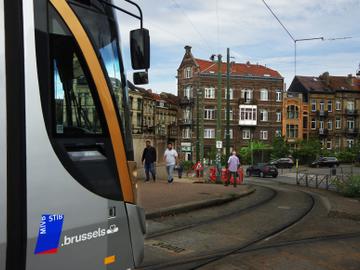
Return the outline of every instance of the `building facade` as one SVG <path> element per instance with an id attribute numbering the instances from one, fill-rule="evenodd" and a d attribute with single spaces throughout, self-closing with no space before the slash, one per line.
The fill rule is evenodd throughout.
<path id="1" fill-rule="evenodd" d="M 359 135 L 360 119 L 359 115 L 360 103 L 360 72 L 358 71 L 357 76 L 347 75 L 349 76 L 331 76 L 326 72 L 318 77 L 306 76 L 296 76 L 293 80 L 288 90 L 288 94 L 301 94 L 302 100 L 298 102 L 300 111 L 302 107 L 305 114 L 307 111 L 308 120 L 303 122 L 303 126 L 306 126 L 307 137 L 317 138 L 322 142 L 323 148 L 331 150 L 343 149 L 347 147 L 352 147 L 354 144 L 359 142 Z M 284 126 L 288 124 L 289 119 L 283 119 Z M 295 98 L 289 98 L 289 102 L 295 102 Z M 301 127 L 301 121 L 299 117 L 297 125 Z M 286 133 L 286 139 L 289 140 L 290 133 Z M 302 139 L 298 132 L 298 140 Z"/>
<path id="2" fill-rule="evenodd" d="M 229 92 L 230 98 L 230 147 L 237 150 L 243 146 L 247 146 L 251 140 L 260 140 L 270 144 L 275 136 L 281 136 L 282 106 L 282 100 L 284 80 L 278 72 L 264 66 L 247 62 L 243 64 L 231 63 L 230 76 L 230 88 Z M 192 54 L 190 46 L 186 46 L 183 59 L 178 69 L 178 96 L 180 100 L 180 111 L 179 115 L 180 139 L 181 148 L 187 159 L 196 160 L 195 153 L 203 151 L 204 157 L 209 157 L 210 153 L 214 151 L 216 140 L 217 100 L 218 86 L 218 63 L 195 58 Z M 226 63 L 221 63 L 220 68 L 222 82 L 221 87 L 221 140 L 225 142 L 226 104 Z"/>

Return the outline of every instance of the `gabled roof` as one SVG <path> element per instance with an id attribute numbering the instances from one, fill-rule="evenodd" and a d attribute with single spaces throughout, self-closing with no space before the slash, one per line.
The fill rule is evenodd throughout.
<path id="1" fill-rule="evenodd" d="M 282 77 L 279 72 L 261 65 L 255 64 L 251 64 L 248 62 L 244 64 L 242 63 L 231 63 L 231 69 L 230 74 L 233 75 L 247 76 L 262 77 L 266 77 L 277 78 L 281 79 Z M 195 60 L 198 65 L 200 69 L 200 72 L 205 73 L 217 73 L 218 71 L 217 63 L 215 62 L 199 59 L 195 58 Z M 223 62 L 221 65 L 221 72 L 226 75 L 226 63 Z"/>
<path id="2" fill-rule="evenodd" d="M 314 92 L 333 93 L 341 91 L 360 91 L 360 79 L 352 76 L 351 75 L 347 76 L 330 76 L 327 72 L 318 77 L 310 76 L 295 76 L 289 88 L 288 92 Z"/>

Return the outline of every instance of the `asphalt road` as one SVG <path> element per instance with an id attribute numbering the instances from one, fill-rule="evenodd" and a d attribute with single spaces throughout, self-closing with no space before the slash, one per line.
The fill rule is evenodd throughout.
<path id="1" fill-rule="evenodd" d="M 296 187 L 284 187 L 272 179 L 266 180 L 255 178 L 247 178 L 246 181 L 262 185 L 257 187 L 257 191 L 251 195 L 225 205 L 197 211 L 181 215 L 148 221 L 148 237 L 145 244 L 145 258 L 142 269 L 273 269 L 360 269 L 360 222 L 342 219 L 328 218 L 326 208 L 319 196 L 296 190 Z M 358 233 L 349 237 L 348 233 Z M 343 254 L 335 257 L 334 254 Z"/>

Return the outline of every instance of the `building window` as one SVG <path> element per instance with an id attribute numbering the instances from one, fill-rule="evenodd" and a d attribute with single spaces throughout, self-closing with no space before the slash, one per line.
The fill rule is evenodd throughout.
<path id="1" fill-rule="evenodd" d="M 185 139 L 190 139 L 191 137 L 191 129 L 189 128 L 186 128 L 182 129 L 182 138 Z"/>
<path id="2" fill-rule="evenodd" d="M 329 150 L 333 149 L 332 148 L 332 143 L 331 139 L 328 139 L 326 143 L 326 148 Z"/>
<path id="3" fill-rule="evenodd" d="M 233 89 L 231 88 L 229 88 L 229 99 L 232 100 L 233 98 Z M 225 89 L 225 99 L 227 99 L 227 89 Z"/>
<path id="4" fill-rule="evenodd" d="M 191 90 L 191 86 L 186 86 L 184 89 L 184 97 L 187 98 L 191 98 L 192 96 Z"/>
<path id="5" fill-rule="evenodd" d="M 347 146 L 348 148 L 352 148 L 354 145 L 354 139 L 347 139 Z"/>
<path id="6" fill-rule="evenodd" d="M 186 122 L 187 121 L 191 120 L 191 111 L 189 107 L 188 107 L 184 110 L 183 111 L 183 118 Z"/>
<path id="7" fill-rule="evenodd" d="M 353 120 L 347 120 L 347 128 L 350 129 L 354 129 L 355 127 L 355 121 Z"/>
<path id="8" fill-rule="evenodd" d="M 336 120 L 336 129 L 341 129 L 341 121 L 340 117 L 337 117 Z"/>
<path id="9" fill-rule="evenodd" d="M 354 101 L 347 101 L 347 110 L 350 111 L 354 111 L 355 107 L 354 105 Z"/>
<path id="10" fill-rule="evenodd" d="M 281 122 L 282 118 L 281 116 L 281 112 L 276 112 L 276 122 Z"/>
<path id="11" fill-rule="evenodd" d="M 256 113 L 256 108 L 240 108 L 240 120 L 249 120 L 256 121 L 257 117 L 256 118 L 257 111 Z"/>
<path id="12" fill-rule="evenodd" d="M 251 138 L 251 133 L 249 129 L 244 129 L 242 132 L 242 138 L 247 140 Z"/>
<path id="13" fill-rule="evenodd" d="M 329 130 L 332 130 L 333 126 L 333 121 L 332 120 L 328 120 L 327 126 Z"/>
<path id="14" fill-rule="evenodd" d="M 260 100 L 263 101 L 268 101 L 268 90 L 266 89 L 261 89 L 260 92 Z"/>
<path id="15" fill-rule="evenodd" d="M 233 129 L 229 129 L 230 139 L 233 139 Z M 226 140 L 226 128 L 224 131 L 224 137 Z"/>
<path id="16" fill-rule="evenodd" d="M 233 120 L 233 111 L 231 108 L 229 111 L 229 117 L 230 115 L 229 119 L 232 120 Z M 225 117 L 224 118 L 226 121 L 227 119 L 227 112 L 228 111 L 224 110 Z"/>
<path id="17" fill-rule="evenodd" d="M 316 129 L 316 122 L 315 118 L 312 118 L 311 121 L 311 129 Z"/>
<path id="18" fill-rule="evenodd" d="M 281 102 L 282 100 L 282 92 L 280 90 L 276 90 L 276 102 Z"/>
<path id="19" fill-rule="evenodd" d="M 267 140 L 268 138 L 268 131 L 261 130 L 260 133 L 260 139 L 263 140 Z"/>
<path id="20" fill-rule="evenodd" d="M 253 97 L 253 90 L 249 89 L 245 89 L 241 90 L 241 97 L 244 101 L 244 103 L 250 103 L 252 101 Z"/>
<path id="21" fill-rule="evenodd" d="M 339 111 L 341 110 L 341 101 L 337 100 L 336 101 L 336 110 Z"/>
<path id="22" fill-rule="evenodd" d="M 320 101 L 320 111 L 322 111 L 322 113 L 325 109 L 325 105 L 324 101 Z"/>
<path id="23" fill-rule="evenodd" d="M 192 68 L 190 67 L 186 67 L 184 71 L 184 75 L 185 79 L 191 78 L 192 76 Z"/>
<path id="24" fill-rule="evenodd" d="M 209 139 L 211 139 L 215 138 L 215 129 L 204 129 L 204 138 Z"/>
<path id="25" fill-rule="evenodd" d="M 328 106 L 328 112 L 332 112 L 332 101 L 330 100 L 329 99 L 327 104 Z"/>
<path id="26" fill-rule="evenodd" d="M 322 129 L 323 131 L 324 127 L 324 121 L 319 121 L 319 129 Z"/>
<path id="27" fill-rule="evenodd" d="M 287 107 L 287 118 L 290 119 L 298 119 L 299 110 L 297 106 L 293 105 L 291 105 Z"/>
<path id="28" fill-rule="evenodd" d="M 311 111 L 314 112 L 316 111 L 316 100 L 312 99 L 314 100 L 311 100 Z"/>
<path id="29" fill-rule="evenodd" d="M 268 111 L 264 109 L 260 109 L 260 121 L 268 121 Z"/>
<path id="30" fill-rule="evenodd" d="M 205 108 L 204 111 L 204 119 L 209 120 L 214 120 L 215 118 L 215 109 L 209 108 Z"/>
<path id="31" fill-rule="evenodd" d="M 275 136 L 277 137 L 281 137 L 282 136 L 282 132 L 281 129 L 276 129 L 275 132 Z"/>
<path id="32" fill-rule="evenodd" d="M 287 138 L 291 138 L 293 139 L 298 137 L 298 125 L 286 125 L 286 136 Z"/>
<path id="33" fill-rule="evenodd" d="M 215 99 L 215 88 L 211 87 L 209 88 L 205 88 L 205 93 L 204 97 L 207 99 Z"/>

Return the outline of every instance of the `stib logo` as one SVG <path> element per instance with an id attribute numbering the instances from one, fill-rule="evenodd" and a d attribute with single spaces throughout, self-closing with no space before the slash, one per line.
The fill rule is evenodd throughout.
<path id="1" fill-rule="evenodd" d="M 64 215 L 53 215 L 45 214 L 47 215 L 42 215 L 39 229 L 37 242 L 36 247 L 34 253 L 37 254 L 52 254 L 57 252 L 59 245 L 60 237 L 62 232 L 62 228 L 64 219 Z"/>

